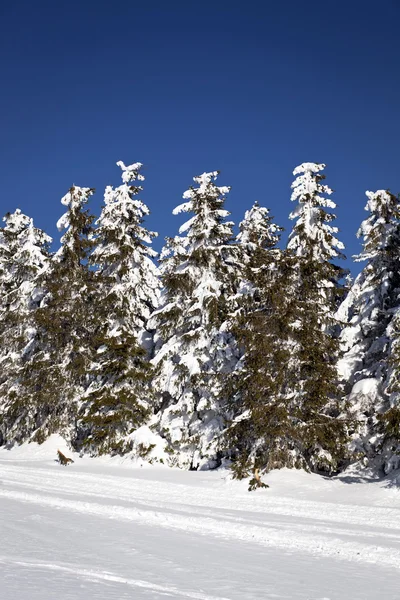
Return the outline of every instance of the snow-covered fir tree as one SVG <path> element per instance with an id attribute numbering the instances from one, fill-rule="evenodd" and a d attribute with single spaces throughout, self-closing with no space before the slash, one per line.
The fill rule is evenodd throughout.
<path id="1" fill-rule="evenodd" d="M 284 338 L 285 330 L 283 326 L 284 306 L 290 306 L 290 296 L 285 295 L 284 285 L 288 279 L 283 274 L 283 253 L 276 248 L 282 228 L 275 224 L 267 208 L 261 207 L 256 203 L 246 214 L 239 227 L 240 231 L 238 237 L 242 269 L 242 276 L 236 309 L 230 316 L 231 327 L 242 355 L 234 371 L 226 381 L 225 388 L 231 419 L 225 433 L 226 444 L 230 447 L 235 476 L 241 478 L 258 469 L 266 470 L 285 465 L 281 440 L 286 423 L 282 417 L 282 390 L 285 366 L 289 358 Z M 262 485 L 255 477 L 252 482 L 255 486 Z"/>
<path id="2" fill-rule="evenodd" d="M 40 442 L 53 432 L 61 432 L 69 439 L 75 440 L 75 420 L 81 397 L 87 385 L 92 358 L 93 335 L 98 317 L 93 307 L 95 284 L 94 272 L 89 268 L 88 259 L 93 243 L 90 239 L 93 232 L 93 217 L 85 207 L 94 189 L 73 186 L 60 202 L 68 209 L 57 223 L 58 229 L 65 232 L 61 239 L 61 247 L 51 259 L 37 280 L 37 287 L 43 291 L 43 297 L 38 308 L 34 312 L 34 337 L 31 342 L 29 353 L 20 377 L 19 393 L 22 399 L 33 403 L 32 409 L 36 430 L 33 438 Z"/>
<path id="3" fill-rule="evenodd" d="M 290 236 L 287 250 L 280 252 L 271 245 L 259 249 L 249 271 L 249 279 L 256 293 L 243 315 L 236 332 L 244 347 L 244 355 L 232 381 L 235 385 L 231 399 L 235 417 L 227 434 L 233 445 L 234 471 L 238 477 L 246 476 L 252 470 L 266 471 L 285 466 L 332 472 L 336 470 L 344 452 L 346 429 L 343 419 L 338 418 L 341 407 L 337 400 L 337 383 L 336 362 L 339 351 L 339 344 L 333 333 L 335 323 L 334 314 L 342 289 L 340 281 L 345 272 L 332 263 L 332 259 L 340 257 L 343 246 L 336 237 L 337 229 L 330 224 L 336 217 L 326 209 L 333 209 L 335 205 L 329 198 L 332 192 L 328 186 L 322 185 L 324 165 L 306 163 L 294 169 L 295 178 L 291 200 L 298 203 L 290 217 L 297 220 Z M 276 240 L 276 229 L 266 239 Z M 260 486 L 260 479 L 254 478 L 251 485 Z"/>
<path id="4" fill-rule="evenodd" d="M 347 430 L 345 420 L 341 414 L 343 408 L 338 387 L 338 377 L 336 365 L 340 349 L 335 330 L 338 325 L 334 315 L 343 291 L 341 280 L 345 274 L 344 270 L 331 261 L 342 257 L 343 244 L 336 238 L 337 228 L 331 224 L 335 217 L 331 211 L 336 205 L 330 198 L 332 190 L 321 182 L 326 178 L 321 172 L 326 165 L 313 163 L 303 163 L 294 170 L 295 180 L 292 185 L 291 200 L 297 204 L 290 216 L 295 222 L 288 244 L 288 261 L 283 267 L 287 274 L 287 281 L 282 280 L 282 294 L 291 298 L 289 306 L 285 300 L 282 325 L 284 332 L 282 338 L 285 342 L 287 361 L 283 384 L 283 391 L 285 400 L 284 417 L 288 422 L 290 434 L 286 449 L 287 465 L 296 464 L 312 470 L 336 471 L 344 455 Z"/>
<path id="5" fill-rule="evenodd" d="M 42 296 L 36 285 L 37 278 L 49 260 L 49 245 L 52 239 L 41 230 L 34 227 L 32 220 L 17 209 L 14 213 L 4 216 L 5 226 L 0 232 L 0 303 L 0 394 L 1 398 L 0 411 L 0 443 L 11 443 L 24 440 L 32 430 L 31 416 L 31 402 L 22 402 L 19 392 L 19 375 L 28 354 L 34 334 L 33 325 L 34 321 L 33 312 L 37 307 Z"/>
<path id="6" fill-rule="evenodd" d="M 158 254 L 151 247 L 153 240 L 158 234 L 147 229 L 143 224 L 150 211 L 147 206 L 137 197 L 144 188 L 136 183 L 144 181 L 144 175 L 140 172 L 143 164 L 137 163 L 127 166 L 121 161 L 116 164 L 121 167 L 123 184 L 115 189 L 110 186 L 105 189 L 104 204 L 101 215 L 97 222 L 96 245 L 91 258 L 91 263 L 106 277 L 110 278 L 119 304 L 126 304 L 125 313 L 129 314 L 130 325 L 138 340 L 146 345 L 150 337 L 147 331 L 147 324 L 150 316 L 159 303 L 160 291 L 159 273 L 154 261 Z"/>
<path id="7" fill-rule="evenodd" d="M 341 338 L 346 353 L 339 363 L 339 370 L 345 382 L 351 408 L 360 426 L 354 440 L 354 448 L 360 455 L 372 460 L 372 464 L 387 471 L 399 463 L 395 453 L 397 446 L 395 439 L 399 437 L 399 411 L 398 407 L 399 375 L 399 319 L 398 314 L 400 303 L 400 198 L 385 190 L 366 192 L 368 200 L 365 208 L 370 214 L 362 223 L 357 235 L 363 241 L 363 251 L 356 257 L 356 261 L 367 261 L 366 265 L 354 282 L 347 297 L 338 311 L 338 316 L 345 325 Z"/>
<path id="8" fill-rule="evenodd" d="M 264 269 L 266 257 L 271 255 L 265 252 L 275 248 L 280 239 L 282 228 L 275 224 L 268 208 L 260 206 L 256 201 L 251 208 L 245 212 L 244 218 L 239 224 L 239 231 L 235 241 L 236 275 L 237 281 L 234 288 L 234 295 L 230 300 L 230 307 L 231 311 L 229 316 L 230 326 L 235 327 L 235 320 L 244 310 L 248 311 L 258 300 L 259 293 L 255 283 L 254 273 L 259 269 Z"/>
<path id="9" fill-rule="evenodd" d="M 239 232 L 236 238 L 237 271 L 238 283 L 235 288 L 236 293 L 231 304 L 231 313 L 229 318 L 233 327 L 236 317 L 245 312 L 249 312 L 255 307 L 259 299 L 259 293 L 256 280 L 258 271 L 266 270 L 266 264 L 273 255 L 268 252 L 276 248 L 283 228 L 275 224 L 268 208 L 260 206 L 256 201 L 250 210 L 246 211 L 244 218 L 239 224 Z M 274 257 L 275 261 L 280 252 L 275 252 Z"/>
<path id="10" fill-rule="evenodd" d="M 238 243 L 242 246 L 243 250 L 251 256 L 256 253 L 259 249 L 269 249 L 274 248 L 279 241 L 280 235 L 282 228 L 275 224 L 268 208 L 260 206 L 258 202 L 255 202 L 250 210 L 246 211 L 244 218 L 239 225 L 239 233 L 237 237 Z"/>
<path id="11" fill-rule="evenodd" d="M 219 464 L 220 458 L 218 451 L 219 435 L 224 426 L 224 400 L 221 394 L 222 380 L 231 370 L 237 359 L 235 341 L 224 325 L 229 313 L 229 298 L 234 294 L 237 283 L 235 248 L 232 244 L 232 223 L 225 221 L 229 214 L 224 208 L 225 195 L 229 192 L 229 187 L 219 187 L 215 183 L 219 172 L 209 172 L 193 178 L 198 187 L 191 187 L 183 196 L 185 202 L 173 210 L 174 214 L 190 212 L 192 216 L 179 230 L 180 236 L 168 240 L 161 256 L 161 273 L 164 288 L 161 307 L 151 321 L 159 333 L 158 348 L 153 362 L 158 371 L 155 386 L 159 393 L 159 431 L 168 440 L 172 463 L 188 468 L 211 468 Z"/>
<path id="12" fill-rule="evenodd" d="M 93 379 L 86 393 L 80 412 L 79 426 L 85 447 L 92 453 L 122 453 L 130 449 L 129 434 L 144 422 L 150 411 L 149 401 L 151 396 L 150 375 L 151 334 L 147 329 L 148 319 L 158 304 L 160 287 L 157 268 L 153 261 L 157 253 L 149 246 L 156 234 L 145 229 L 143 222 L 149 211 L 146 205 L 136 197 L 143 189 L 137 182 L 143 181 L 144 177 L 140 172 L 142 165 L 138 163 L 127 166 L 120 162 L 124 184 L 114 189 L 110 185 L 105 189 L 104 206 L 97 222 L 96 245 L 89 261 L 97 271 L 96 312 L 102 316 L 102 325 L 97 333 L 96 346 L 96 356 L 91 371 Z"/>

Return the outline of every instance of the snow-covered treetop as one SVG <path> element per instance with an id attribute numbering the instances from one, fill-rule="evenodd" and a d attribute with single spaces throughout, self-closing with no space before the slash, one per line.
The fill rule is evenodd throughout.
<path id="1" fill-rule="evenodd" d="M 176 215 L 182 212 L 192 212 L 196 215 L 181 226 L 179 230 L 179 234 L 186 233 L 188 239 L 194 244 L 193 249 L 204 243 L 208 246 L 213 246 L 217 241 L 218 245 L 222 239 L 226 241 L 232 236 L 232 222 L 222 222 L 230 213 L 222 208 L 224 204 L 226 195 L 231 189 L 226 186 L 222 186 L 218 187 L 214 182 L 217 178 L 219 171 L 214 171 L 197 176 L 192 179 L 199 184 L 199 187 L 192 187 L 183 194 L 183 198 L 189 201 L 179 205 L 173 210 L 173 214 Z"/>
<path id="2" fill-rule="evenodd" d="M 322 206 L 331 208 L 335 208 L 336 204 L 332 201 L 322 196 L 321 194 L 331 195 L 334 192 L 326 185 L 321 185 L 320 181 L 324 179 L 324 175 L 316 175 L 326 167 L 326 164 L 310 163 L 303 163 L 294 169 L 293 175 L 299 175 L 291 185 L 293 190 L 291 197 L 291 201 L 297 201 L 301 204 L 310 203 L 315 206 Z M 296 208 L 293 214 L 295 215 L 290 218 L 296 218 Z M 301 208 L 297 208 L 298 213 Z"/>
<path id="3" fill-rule="evenodd" d="M 364 209 L 365 210 L 371 212 L 377 212 L 386 213 L 386 219 L 390 216 L 391 211 L 390 210 L 393 201 L 393 197 L 388 190 L 377 190 L 376 192 L 366 191 L 365 193 L 368 199 L 368 201 Z"/>
<path id="4" fill-rule="evenodd" d="M 61 239 L 62 245 L 54 257 L 57 263 L 63 260 L 68 256 L 73 257 L 74 264 L 79 265 L 81 260 L 88 257 L 90 243 L 87 241 L 93 231 L 92 224 L 94 219 L 84 207 L 95 190 L 92 188 L 85 188 L 73 186 L 65 196 L 61 199 L 61 203 L 69 210 L 57 221 L 57 227 L 59 231 L 66 230 Z"/>
<path id="5" fill-rule="evenodd" d="M 91 188 L 84 188 L 76 186 L 72 186 L 66 195 L 61 199 L 61 203 L 66 206 L 73 210 L 79 209 L 82 205 L 86 203 L 88 199 L 95 191 Z"/>
<path id="6" fill-rule="evenodd" d="M 269 213 L 269 209 L 264 207 L 259 206 L 258 202 L 255 202 L 251 209 L 245 212 L 244 220 L 240 222 L 239 227 L 240 232 L 237 237 L 237 241 L 248 248 L 249 250 L 253 250 L 257 247 L 266 249 L 274 247 L 279 242 L 280 234 L 282 228 L 272 222 L 272 218 Z"/>
<path id="7" fill-rule="evenodd" d="M 88 201 L 89 197 L 94 194 L 94 189 L 90 188 L 84 188 L 76 186 L 72 186 L 66 195 L 61 198 L 61 203 L 69 209 L 57 222 L 57 229 L 60 231 L 69 227 L 72 214 L 77 214 Z"/>
<path id="8" fill-rule="evenodd" d="M 211 199 L 213 199 L 223 205 L 225 195 L 229 193 L 231 187 L 223 186 L 218 187 L 211 182 L 216 180 L 220 171 L 216 171 L 207 173 L 205 171 L 202 175 L 193 177 L 194 182 L 199 183 L 199 188 L 192 187 L 185 191 L 183 195 L 183 199 L 190 199 L 191 201 L 178 205 L 172 212 L 176 215 L 182 212 L 189 212 L 194 210 L 194 205 L 192 201 L 201 196 L 206 196 Z M 229 214 L 226 210 L 224 216 Z"/>
<path id="9" fill-rule="evenodd" d="M 27 308 L 29 301 L 29 296 L 33 288 L 36 275 L 47 264 L 49 257 L 49 246 L 52 240 L 45 232 L 34 227 L 33 220 L 18 209 L 13 213 L 8 213 L 4 218 L 5 226 L 0 232 L 0 262 L 1 284 L 9 284 L 9 291 L 14 296 L 13 303 L 14 307 L 22 305 Z"/>
<path id="10" fill-rule="evenodd" d="M 22 213 L 20 209 L 16 209 L 14 213 L 7 213 L 3 218 L 5 225 L 4 229 L 10 232 L 17 234 L 21 232 L 32 224 L 32 219 Z"/>
<path id="11" fill-rule="evenodd" d="M 139 172 L 142 167 L 142 163 L 137 162 L 130 165 L 126 166 L 123 161 L 119 161 L 115 164 L 121 168 L 123 172 L 121 177 L 124 183 L 127 183 L 138 180 L 139 181 L 144 181 L 144 176 Z"/>
<path id="12" fill-rule="evenodd" d="M 190 211 L 195 214 L 178 230 L 181 235 L 166 239 L 166 244 L 160 256 L 160 271 L 164 287 L 163 306 L 158 313 L 163 316 L 175 307 L 181 315 L 186 314 L 178 328 L 182 327 L 181 331 L 197 331 L 212 321 L 219 312 L 211 311 L 210 306 L 219 302 L 219 298 L 236 284 L 235 273 L 238 253 L 236 245 L 230 243 L 233 235 L 232 230 L 233 223 L 224 221 L 230 213 L 223 208 L 226 194 L 231 189 L 225 186 L 218 187 L 215 182 L 219 172 L 215 171 L 193 178 L 199 187 L 191 187 L 184 195 L 184 199 L 190 200 L 174 209 L 173 214 Z M 167 336 L 175 335 L 170 327 L 175 327 L 174 323 L 167 318 L 166 328 L 170 331 L 162 334 Z"/>
<path id="13" fill-rule="evenodd" d="M 291 200 L 299 203 L 290 215 L 290 219 L 298 219 L 289 238 L 288 248 L 294 251 L 297 256 L 309 256 L 318 261 L 324 261 L 336 257 L 343 257 L 341 251 L 345 246 L 335 237 L 339 229 L 328 224 L 336 218 L 334 214 L 327 212 L 325 208 L 334 209 L 337 205 L 330 199 L 325 197 L 333 193 L 329 186 L 321 184 L 325 176 L 319 173 L 325 168 L 325 164 L 311 163 L 303 163 L 294 169 L 293 174 L 298 175 L 292 185 Z"/>
<path id="14" fill-rule="evenodd" d="M 16 209 L 14 213 L 7 213 L 3 219 L 5 226 L 0 235 L 0 246 L 7 244 L 9 251 L 13 253 L 15 258 L 19 252 L 27 258 L 28 262 L 32 261 L 39 266 L 43 263 L 43 252 L 48 253 L 48 245 L 52 242 L 52 238 L 43 231 L 34 227 L 33 219 L 22 213 L 20 209 Z M 6 241 L 7 233 L 12 236 Z M 36 254 L 38 258 L 36 262 L 34 258 Z"/>
<path id="15" fill-rule="evenodd" d="M 367 191 L 366 195 L 368 199 L 365 209 L 371 213 L 369 217 L 363 221 L 357 233 L 357 237 L 363 238 L 363 250 L 358 256 L 354 257 L 356 261 L 361 261 L 370 259 L 378 256 L 381 252 L 389 247 L 391 242 L 393 243 L 395 234 L 399 238 L 400 232 L 400 198 L 395 196 L 386 190 L 378 190 L 375 192 Z"/>
<path id="16" fill-rule="evenodd" d="M 292 175 L 296 175 L 307 172 L 316 173 L 325 169 L 327 165 L 323 163 L 319 163 L 305 162 L 295 168 Z"/>
<path id="17" fill-rule="evenodd" d="M 139 254 L 154 258 L 158 255 L 153 249 L 142 244 L 152 244 L 153 238 L 157 237 L 157 233 L 146 229 L 142 224 L 144 219 L 150 212 L 147 206 L 140 200 L 134 197 L 141 191 L 143 187 L 128 185 L 128 183 L 134 181 L 144 181 L 144 176 L 139 173 L 143 163 L 136 162 L 126 167 L 121 160 L 116 163 L 122 170 L 122 179 L 125 183 L 116 188 L 106 186 L 104 197 L 104 206 L 100 216 L 96 223 L 98 227 L 98 245 L 94 252 L 94 259 L 103 262 L 107 260 L 115 264 L 129 257 L 130 262 L 140 263 L 141 259 Z M 118 258 L 116 254 L 125 252 L 127 256 Z"/>
<path id="18" fill-rule="evenodd" d="M 230 187 L 224 186 L 216 187 L 218 186 L 210 186 L 211 183 L 216 180 L 219 174 L 219 171 L 215 171 L 213 172 L 205 172 L 198 176 L 193 177 L 194 181 L 199 184 L 199 188 L 194 188 L 192 187 L 183 194 L 183 199 L 192 199 L 197 195 L 201 195 L 210 194 L 210 192 L 217 197 L 220 195 L 225 195 L 230 192 Z M 180 207 L 177 207 L 174 212 L 174 214 L 178 214 Z M 181 208 L 182 211 L 186 209 Z"/>
<path id="19" fill-rule="evenodd" d="M 157 268 L 153 261 L 157 254 L 149 245 L 158 234 L 145 228 L 143 224 L 145 218 L 150 212 L 147 206 L 136 197 L 143 188 L 128 183 L 139 180 L 143 182 L 144 178 L 139 172 L 143 164 L 137 162 L 127 167 L 120 161 L 116 164 L 121 167 L 123 184 L 115 188 L 107 185 L 104 196 L 104 205 L 97 221 L 96 244 L 89 261 L 104 275 L 114 280 L 111 288 L 121 306 L 125 307 L 125 326 L 129 325 L 138 336 L 144 327 L 153 309 L 158 305 L 160 285 Z"/>
<path id="20" fill-rule="evenodd" d="M 126 183 L 114 189 L 111 185 L 106 187 L 104 195 L 104 207 L 101 215 L 97 222 L 98 225 L 117 231 L 117 224 L 124 222 L 125 226 L 123 231 L 120 232 L 121 236 L 126 235 L 130 236 L 134 235 L 143 242 L 150 244 L 153 238 L 159 235 L 155 232 L 150 232 L 146 229 L 140 226 L 140 224 L 145 216 L 149 215 L 149 209 L 142 201 L 133 198 L 131 188 Z"/>

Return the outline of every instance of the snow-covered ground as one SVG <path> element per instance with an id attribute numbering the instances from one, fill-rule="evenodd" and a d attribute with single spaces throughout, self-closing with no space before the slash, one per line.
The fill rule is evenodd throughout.
<path id="1" fill-rule="evenodd" d="M 246 482 L 232 482 L 226 472 L 187 472 L 158 467 L 134 467 L 130 461 L 74 458 L 75 464 L 64 468 L 55 462 L 56 450 L 63 441 L 55 437 L 41 446 L 32 444 L 10 451 L 0 450 L 0 599 L 5 600 L 135 600 L 168 598 L 206 600 L 278 600 L 400 600 L 400 490 L 394 477 L 378 483 L 351 473 L 341 479 L 329 480 L 299 472 L 286 470 L 272 473 L 265 479 L 271 488 L 248 493 Z"/>

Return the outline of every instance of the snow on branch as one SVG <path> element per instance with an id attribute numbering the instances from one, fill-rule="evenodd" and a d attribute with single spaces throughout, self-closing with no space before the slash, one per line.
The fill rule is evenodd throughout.
<path id="1" fill-rule="evenodd" d="M 143 165 L 143 164 L 139 162 L 126 166 L 123 161 L 119 161 L 115 164 L 121 168 L 122 172 L 122 181 L 125 183 L 129 183 L 136 180 L 140 181 L 144 181 L 145 177 L 139 172 Z"/>
<path id="2" fill-rule="evenodd" d="M 329 199 L 323 197 L 322 194 L 330 195 L 334 192 L 327 186 L 319 182 L 325 177 L 317 174 L 324 169 L 326 165 L 322 163 L 303 163 L 294 169 L 293 175 L 299 175 L 291 185 L 293 191 L 291 195 L 291 201 L 297 201 L 300 203 L 306 203 L 312 201 L 321 206 L 331 208 L 335 208 L 336 204 Z M 295 218 L 296 216 L 290 218 Z"/>

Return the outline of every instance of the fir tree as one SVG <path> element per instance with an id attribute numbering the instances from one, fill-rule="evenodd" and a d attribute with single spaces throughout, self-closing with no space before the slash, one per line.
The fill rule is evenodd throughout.
<path id="1" fill-rule="evenodd" d="M 341 338 L 346 353 L 339 363 L 339 369 L 346 386 L 352 410 L 360 425 L 358 434 L 354 436 L 354 447 L 360 456 L 365 456 L 387 471 L 399 462 L 394 458 L 400 411 L 398 407 L 399 374 L 399 325 L 398 314 L 400 286 L 400 199 L 387 191 L 366 192 L 368 200 L 365 208 L 370 214 L 363 222 L 357 234 L 363 241 L 363 250 L 355 259 L 368 262 L 355 280 L 347 297 L 338 311 L 338 316 L 345 325 Z"/>
<path id="2" fill-rule="evenodd" d="M 160 337 L 154 363 L 158 370 L 156 386 L 160 393 L 159 427 L 169 444 L 172 463 L 191 468 L 210 468 L 219 464 L 218 443 L 219 435 L 224 426 L 224 404 L 221 394 L 221 380 L 236 361 L 234 340 L 232 336 L 223 326 L 229 313 L 229 299 L 235 291 L 236 282 L 235 248 L 231 245 L 233 223 L 225 221 L 229 214 L 224 208 L 225 197 L 230 188 L 215 185 L 218 172 L 211 172 L 193 178 L 199 187 L 191 187 L 183 196 L 186 201 L 174 210 L 174 214 L 189 212 L 194 215 L 180 228 L 180 236 L 168 240 L 161 256 L 161 272 L 164 289 L 161 308 L 156 312 L 152 321 L 159 332 Z"/>
<path id="3" fill-rule="evenodd" d="M 96 322 L 96 316 L 93 306 L 95 281 L 94 274 L 89 268 L 88 260 L 93 243 L 90 239 L 93 232 L 92 225 L 94 218 L 85 207 L 94 190 L 73 186 L 60 202 L 68 208 L 57 224 L 59 230 L 66 230 L 61 239 L 61 247 L 38 278 L 37 283 L 43 294 L 40 305 L 34 312 L 34 337 L 31 342 L 30 350 L 20 376 L 19 394 L 26 402 L 33 402 L 32 411 L 34 415 L 35 431 L 34 440 L 41 442 L 51 433 L 60 432 L 73 439 L 76 415 L 82 395 L 88 383 L 88 373 L 92 361 L 91 350 L 93 333 Z"/>
<path id="4" fill-rule="evenodd" d="M 235 476 L 239 478 L 246 477 L 252 472 L 257 474 L 259 469 L 266 470 L 288 463 L 284 456 L 285 446 L 285 435 L 289 436 L 287 412 L 284 407 L 284 393 L 285 369 L 290 356 L 285 339 L 287 335 L 284 324 L 288 319 L 288 310 L 290 306 L 290 297 L 284 294 L 288 276 L 283 269 L 284 264 L 283 253 L 276 248 L 282 228 L 274 224 L 268 209 L 255 204 L 240 224 L 240 232 L 238 236 L 242 266 L 242 281 L 237 309 L 230 317 L 230 326 L 242 352 L 241 358 L 225 385 L 225 394 L 229 399 L 231 421 L 225 432 L 225 440 L 231 451 Z M 263 486 L 261 480 L 255 475 L 250 488 Z"/>
<path id="5" fill-rule="evenodd" d="M 332 191 L 328 186 L 321 183 L 326 177 L 320 172 L 326 167 L 322 164 L 305 163 L 293 170 L 297 177 L 292 185 L 292 200 L 298 203 L 290 217 L 296 221 L 288 242 L 288 248 L 296 257 L 292 294 L 296 301 L 294 319 L 291 324 L 293 347 L 292 351 L 290 385 L 298 410 L 297 430 L 299 434 L 302 456 L 308 468 L 315 470 L 335 471 L 344 458 L 347 429 L 345 419 L 339 416 L 344 407 L 340 400 L 340 389 L 338 385 L 337 361 L 340 354 L 340 345 L 336 333 L 338 326 L 335 312 L 345 291 L 341 281 L 347 272 L 331 261 L 345 257 L 342 253 L 343 245 L 336 237 L 338 229 L 330 224 L 337 218 L 329 209 L 334 209 L 336 205 L 330 198 Z"/>
<path id="6" fill-rule="evenodd" d="M 85 399 L 81 408 L 79 424 L 84 445 L 92 454 L 124 452 L 130 449 L 129 434 L 144 422 L 150 411 L 150 381 L 151 371 L 149 361 L 151 350 L 151 335 L 146 329 L 148 320 L 158 302 L 160 286 L 156 267 L 152 260 L 157 255 L 149 246 L 156 234 L 147 230 L 143 225 L 144 217 L 150 214 L 147 206 L 136 197 L 143 189 L 135 182 L 145 180 L 140 171 L 142 166 L 139 162 L 127 167 L 120 161 L 124 184 L 114 189 L 110 186 L 106 188 L 102 212 L 97 222 L 96 246 L 91 256 L 91 263 L 97 271 L 96 313 L 102 317 L 95 341 L 96 355 L 91 372 L 93 379 L 85 395 Z"/>
<path id="7" fill-rule="evenodd" d="M 36 286 L 36 279 L 49 260 L 49 246 L 51 239 L 42 231 L 34 227 L 32 220 L 17 209 L 13 214 L 8 213 L 4 219 L 5 227 L 0 233 L 0 274 L 1 299 L 0 322 L 0 392 L 2 399 L 0 422 L 0 443 L 12 444 L 16 441 L 23 441 L 30 431 L 31 402 L 22 402 L 19 393 L 19 374 L 30 348 L 35 333 L 33 328 L 34 320 L 33 313 L 41 298 L 40 291 Z"/>
<path id="8" fill-rule="evenodd" d="M 234 470 L 238 477 L 248 476 L 250 470 L 267 471 L 273 468 L 298 467 L 314 470 L 335 471 L 341 457 L 345 440 L 344 420 L 338 419 L 339 409 L 335 400 L 337 389 L 336 362 L 339 350 L 338 341 L 332 334 L 334 322 L 333 314 L 341 292 L 340 279 L 344 272 L 331 263 L 331 259 L 341 256 L 342 245 L 335 237 L 337 229 L 329 225 L 335 217 L 325 209 L 335 207 L 334 203 L 323 196 L 331 194 L 331 189 L 321 184 L 323 165 L 305 163 L 293 171 L 298 176 L 293 185 L 292 200 L 299 202 L 291 217 L 297 219 L 286 251 L 281 252 L 274 248 L 277 237 L 276 227 L 264 238 L 271 241 L 256 250 L 247 275 L 256 293 L 251 297 L 237 324 L 236 333 L 244 348 L 244 355 L 232 381 L 234 385 L 232 396 L 233 422 L 227 433 L 233 448 Z M 260 485 L 261 481 L 255 477 L 254 486 Z"/>

